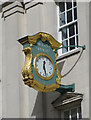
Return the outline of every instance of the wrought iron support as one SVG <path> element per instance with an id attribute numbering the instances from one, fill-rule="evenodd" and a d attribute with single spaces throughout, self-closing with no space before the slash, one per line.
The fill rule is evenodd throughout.
<path id="1" fill-rule="evenodd" d="M 56 49 L 57 50 L 64 48 L 71 47 L 79 47 L 83 49 L 84 51 L 86 48 L 86 46 L 85 45 L 81 46 L 76 45 L 73 45 L 69 46 L 63 46 Z"/>
<path id="2" fill-rule="evenodd" d="M 67 85 L 62 85 L 61 83 L 60 87 L 55 91 L 62 93 L 60 94 L 63 94 L 67 92 L 74 92 L 75 90 L 75 84 Z"/>

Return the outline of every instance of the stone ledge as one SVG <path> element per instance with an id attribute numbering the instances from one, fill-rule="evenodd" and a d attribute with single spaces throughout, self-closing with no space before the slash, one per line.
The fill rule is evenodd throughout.
<path id="1" fill-rule="evenodd" d="M 63 109 L 64 107 L 67 108 L 68 106 L 68 109 L 70 104 L 70 106 L 73 105 L 79 105 L 83 99 L 83 94 L 78 93 L 68 92 L 69 93 L 62 94 L 55 100 L 50 104 L 52 104 L 54 108 L 59 109 Z"/>
<path id="2" fill-rule="evenodd" d="M 14 2 L 10 4 L 9 5 L 4 7 L 3 10 L 3 15 L 4 19 L 18 12 L 19 13 L 24 14 L 24 10 L 23 5 L 19 2 Z"/>
<path id="3" fill-rule="evenodd" d="M 4 12 L 8 11 L 9 9 L 13 9 L 14 6 L 18 6 L 22 8 L 23 8 L 23 6 L 20 2 L 16 1 L 14 2 L 4 2 L 6 3 L 3 3 L 7 5 L 2 5 L 3 11 Z"/>
<path id="4" fill-rule="evenodd" d="M 57 57 L 56 61 L 58 62 L 59 61 L 73 55 L 78 53 L 82 50 L 80 48 L 76 48 L 78 49 L 75 49 L 69 52 L 63 54 Z"/>
<path id="5" fill-rule="evenodd" d="M 41 4 L 42 5 L 44 3 L 40 2 L 31 2 L 33 1 L 29 2 L 26 4 L 25 5 L 25 9 L 26 11 L 31 8 L 33 7 Z"/>

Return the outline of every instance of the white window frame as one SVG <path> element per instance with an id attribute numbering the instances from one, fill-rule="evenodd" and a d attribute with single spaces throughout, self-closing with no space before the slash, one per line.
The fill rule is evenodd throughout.
<path id="1" fill-rule="evenodd" d="M 64 112 L 69 111 L 70 115 L 69 113 L 69 119 L 72 120 L 71 118 L 72 118 L 71 114 L 71 110 L 76 108 L 77 110 L 77 119 L 79 120 L 83 119 L 78 117 L 80 117 L 79 114 L 78 110 L 80 106 L 81 108 L 80 104 L 79 106 L 73 107 L 66 109 L 62 110 L 61 113 L 61 118 L 63 118 L 63 120 L 64 120 L 65 116 L 64 118 Z M 82 110 L 81 112 L 81 117 L 82 115 Z"/>
<path id="2" fill-rule="evenodd" d="M 59 12 L 59 4 L 58 2 L 57 9 L 57 24 L 58 22 L 57 29 L 58 27 L 57 31 L 58 35 L 58 40 L 61 44 L 63 42 L 61 41 L 66 41 L 65 40 L 68 39 L 67 42 L 68 40 L 68 46 L 69 46 L 69 34 L 68 37 L 64 40 L 63 40 L 62 39 L 62 34 L 61 29 L 65 27 L 67 27 L 67 34 L 70 32 L 68 31 L 68 29 L 69 31 L 68 26 L 76 23 L 76 21 L 78 25 L 78 20 L 76 19 L 75 21 L 74 18 L 73 19 L 71 22 L 67 23 L 67 17 L 66 19 L 67 15 L 66 16 L 67 12 L 67 11 L 72 10 L 72 17 L 75 17 L 74 16 L 74 11 L 72 9 L 76 8 L 77 10 L 77 6 L 74 7 L 73 5 L 73 1 L 75 0 L 72 0 L 72 8 L 68 9 L 70 10 L 65 10 L 64 12 L 60 13 Z M 65 12 L 66 14 L 65 13 L 66 23 L 67 24 L 60 26 L 60 20 L 59 15 Z M 62 53 L 62 49 L 58 50 L 58 54 L 61 55 L 69 53 L 74 51 L 78 49 L 76 46 L 75 49 L 72 50 L 71 51 L 69 47 L 68 48 L 68 52 Z M 77 45 L 77 39 L 76 36 L 77 38 L 78 34 L 76 34 L 76 25 L 74 25 L 75 33 L 74 35 L 70 37 L 70 38 L 75 37 L 75 41 L 75 45 Z M 66 2 L 65 4 L 65 9 L 66 7 Z M 65 2 L 63 1 L 65 0 L 61 1 L 61 2 Z M 76 3 L 77 3 L 77 2 L 76 1 Z"/>

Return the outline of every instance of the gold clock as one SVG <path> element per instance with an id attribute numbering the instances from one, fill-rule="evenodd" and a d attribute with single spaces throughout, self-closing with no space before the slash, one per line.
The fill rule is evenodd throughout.
<path id="1" fill-rule="evenodd" d="M 54 76 L 55 72 L 55 67 L 52 59 L 51 58 L 51 57 L 44 53 L 38 53 L 35 57 L 33 62 L 34 68 L 34 69 L 36 73 L 41 79 L 45 80 L 49 80 Z"/>

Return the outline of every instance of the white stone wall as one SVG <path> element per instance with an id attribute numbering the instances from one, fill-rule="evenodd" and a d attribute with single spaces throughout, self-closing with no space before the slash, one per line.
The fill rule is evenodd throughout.
<path id="1" fill-rule="evenodd" d="M 2 78 L 3 86 L 2 88 L 3 92 L 3 107 L 2 114 L 3 118 L 28 118 L 33 117 L 31 118 L 36 118 L 36 110 L 34 111 L 35 106 L 38 108 L 40 108 L 40 112 L 39 113 L 37 109 L 37 116 L 42 117 L 43 117 L 42 108 L 42 101 L 41 97 L 42 95 L 33 89 L 28 87 L 29 86 L 25 86 L 22 80 L 22 75 L 21 75 L 23 64 L 24 66 L 24 53 L 22 52 L 23 46 L 19 44 L 18 39 L 27 35 L 27 26 L 26 19 L 27 21 L 26 15 L 22 14 L 23 11 L 24 12 L 23 8 L 17 7 L 16 7 L 13 9 L 9 10 L 8 9 L 13 7 L 17 5 L 21 6 L 22 5 L 18 2 L 16 2 L 14 3 L 9 5 L 3 8 L 3 11 L 5 11 L 3 21 L 3 55 L 2 57 L 3 61 L 2 66 L 3 64 L 3 73 L 2 71 L 3 79 Z M 36 105 L 36 99 L 38 102 L 38 104 Z M 21 13 L 17 12 L 18 9 Z M 15 14 L 9 15 L 12 13 L 13 13 Z M 31 25 L 30 28 L 31 30 Z M 6 11 L 7 9 L 8 11 Z"/>
<path id="2" fill-rule="evenodd" d="M 86 45 L 86 50 L 83 53 L 80 63 L 81 64 L 81 68 L 80 65 L 79 66 L 80 68 L 78 70 L 80 69 L 80 71 L 82 71 L 82 73 L 78 75 L 81 76 L 81 78 L 79 77 L 80 80 L 82 80 L 79 82 L 80 84 L 78 86 L 80 90 L 82 91 L 82 93 L 84 94 L 84 98 L 82 103 L 82 115 L 83 115 L 83 118 L 89 118 L 90 117 L 90 114 L 89 114 L 89 95 L 90 95 L 90 92 L 89 92 L 89 81 L 90 79 L 89 79 L 89 41 L 90 39 L 89 39 L 89 2 L 81 2 L 81 3 L 78 3 L 79 44 L 83 45 L 83 44 Z M 80 87 L 80 85 L 82 86 Z M 82 88 L 81 90 L 80 88 Z M 82 84 L 82 85 L 81 84 Z"/>
<path id="3" fill-rule="evenodd" d="M 0 51 L 1 57 L 0 55 L 0 60 L 2 64 L 0 62 L 0 80 L 1 78 L 0 87 L 0 92 L 4 95 L 0 94 L 0 106 L 4 106 L 0 108 L 0 116 L 10 118 L 30 118 L 30 117 L 34 118 L 39 117 L 39 118 L 44 117 L 52 118 L 56 117 L 56 118 L 61 116 L 61 111 L 57 111 L 52 105 L 51 102 L 55 100 L 55 99 L 61 94 L 57 92 L 43 93 L 37 92 L 37 91 L 24 85 L 21 74 L 22 68 L 24 64 L 24 54 L 22 51 L 22 45 L 19 44 L 17 40 L 27 35 L 31 35 L 35 34 L 39 32 L 45 32 L 50 34 L 54 36 L 55 39 L 57 39 L 57 7 L 55 3 L 56 2 L 50 2 L 38 3 L 32 2 L 25 4 L 25 6 L 26 12 L 23 8 L 21 3 L 17 2 L 15 2 L 3 8 L 4 16 L 4 18 L 0 19 L 0 26 L 1 24 L 1 19 L 3 26 L 3 30 L 0 29 L 2 32 L 2 35 L 0 35 L 2 41 L 0 41 Z M 82 116 L 85 118 L 89 118 L 89 65 L 89 40 L 88 36 L 89 30 L 88 32 L 89 22 L 89 12 L 88 14 L 89 8 L 89 3 L 78 3 L 78 15 L 79 41 L 79 45 L 86 45 L 86 50 L 84 50 L 80 59 L 72 71 L 66 76 L 62 78 L 62 84 L 66 84 L 66 85 L 70 84 L 75 83 L 76 91 L 76 92 L 84 94 L 83 100 L 82 103 Z M 72 66 L 76 61 L 80 53 L 78 53 L 67 58 L 63 59 L 58 62 L 59 70 L 61 66 L 60 62 L 64 61 L 63 70 L 62 68 L 61 74 L 64 75 Z M 16 7 L 10 10 L 7 10 L 13 6 L 17 5 L 21 7 Z M 10 16 L 11 13 L 15 13 L 11 15 Z"/>
<path id="4" fill-rule="evenodd" d="M 2 18 L 1 20 L 2 14 L 0 12 L 0 120 L 2 117 Z"/>

